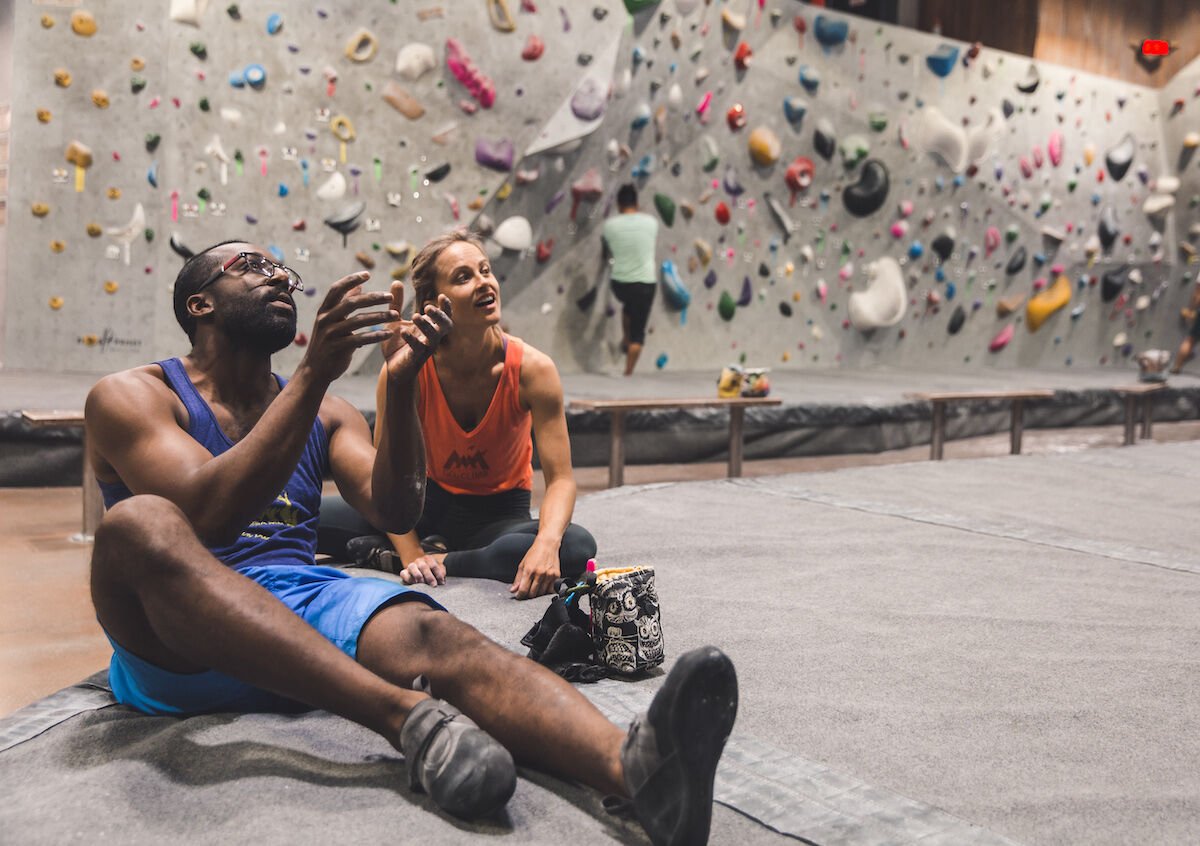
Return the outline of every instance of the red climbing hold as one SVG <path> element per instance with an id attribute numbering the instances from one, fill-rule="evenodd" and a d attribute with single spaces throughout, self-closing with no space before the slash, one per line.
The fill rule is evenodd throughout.
<path id="1" fill-rule="evenodd" d="M 714 212 L 716 220 L 722 225 L 728 224 L 731 218 L 730 210 L 726 204 L 722 201 L 717 204 Z"/>

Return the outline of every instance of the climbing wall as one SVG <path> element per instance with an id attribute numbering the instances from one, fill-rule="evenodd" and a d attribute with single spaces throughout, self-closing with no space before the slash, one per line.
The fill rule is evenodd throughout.
<path id="1" fill-rule="evenodd" d="M 670 369 L 716 368 L 734 360 L 753 366 L 1126 367 L 1133 352 L 1176 345 L 1199 214 L 1197 63 L 1159 92 L 799 4 L 676 0 L 565 4 L 477 2 L 328 3 L 278 9 L 176 0 L 158 17 L 113 1 L 78 10 L 22 3 L 17 7 L 6 363 L 15 367 L 109 371 L 187 348 L 171 312 L 170 285 L 184 251 L 236 236 L 260 243 L 305 277 L 298 343 L 280 356 L 284 372 L 298 359 L 322 293 L 334 279 L 369 264 L 381 289 L 426 239 L 457 224 L 485 233 L 503 286 L 505 325 L 552 354 L 564 371 L 614 369 L 620 330 L 599 247 L 600 226 L 622 181 L 637 183 L 644 209 L 660 217 L 664 274 L 642 365 Z"/>

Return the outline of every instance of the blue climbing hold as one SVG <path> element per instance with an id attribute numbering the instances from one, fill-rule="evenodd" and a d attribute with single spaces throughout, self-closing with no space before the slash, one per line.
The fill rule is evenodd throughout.
<path id="1" fill-rule="evenodd" d="M 246 84 L 245 73 L 245 69 L 235 70 L 230 72 L 229 77 L 229 84 L 235 88 L 244 88 Z"/>
<path id="2" fill-rule="evenodd" d="M 158 186 L 158 178 L 157 173 L 158 167 L 156 159 L 147 170 L 147 180 L 152 187 L 157 188 Z"/>
<path id="3" fill-rule="evenodd" d="M 954 299 L 956 294 L 956 287 L 955 283 L 951 282 L 946 285 L 945 293 L 945 297 L 947 301 Z"/>
<path id="4" fill-rule="evenodd" d="M 799 97 L 791 96 L 783 99 L 783 106 L 785 117 L 790 124 L 795 125 L 799 124 L 805 116 L 807 111 L 807 103 Z"/>
<path id="5" fill-rule="evenodd" d="M 285 255 L 281 248 L 276 245 L 269 245 L 268 250 L 277 262 L 283 263 L 285 259 Z"/>
<path id="6" fill-rule="evenodd" d="M 926 64 L 933 73 L 941 78 L 947 77 L 955 67 L 959 54 L 959 48 L 948 44 L 943 44 L 926 57 Z"/>
<path id="7" fill-rule="evenodd" d="M 799 81 L 806 91 L 811 94 L 816 92 L 820 83 L 820 75 L 816 70 L 806 65 L 802 65 L 799 70 Z"/>
<path id="8" fill-rule="evenodd" d="M 910 246 L 908 252 L 909 257 L 913 259 L 918 259 L 924 254 L 924 245 L 919 241 L 914 241 Z"/>
<path id="9" fill-rule="evenodd" d="M 835 47 L 845 42 L 848 37 L 849 30 L 847 21 L 832 19 L 824 15 L 817 15 L 814 24 L 814 34 L 818 42 L 825 48 Z"/>
<path id="10" fill-rule="evenodd" d="M 638 163 L 632 170 L 631 174 L 633 178 L 638 179 L 646 178 L 653 172 L 654 166 L 653 154 L 646 154 L 640 159 Z"/>
<path id="11" fill-rule="evenodd" d="M 945 273 L 943 268 L 940 265 L 935 272 L 935 278 L 937 282 L 941 282 L 945 281 Z"/>
<path id="12" fill-rule="evenodd" d="M 278 13 L 273 13 L 267 17 L 266 30 L 269 35 L 275 35 L 283 29 L 283 17 Z"/>
<path id="13" fill-rule="evenodd" d="M 668 308 L 677 311 L 685 311 L 690 303 L 691 296 L 680 279 L 673 261 L 668 259 L 663 261 L 661 267 L 663 279 L 663 286 L 664 302 Z"/>
<path id="14" fill-rule="evenodd" d="M 661 370 L 665 367 L 668 362 L 668 356 L 665 352 L 660 354 L 657 358 L 655 363 L 657 368 Z"/>
<path id="15" fill-rule="evenodd" d="M 278 194 L 281 198 L 287 196 L 289 192 L 289 189 L 287 185 L 283 183 L 278 183 Z"/>
<path id="16" fill-rule="evenodd" d="M 243 74 L 246 83 L 255 88 L 261 88 L 265 82 L 266 76 L 266 70 L 261 64 L 250 64 L 244 69 Z"/>

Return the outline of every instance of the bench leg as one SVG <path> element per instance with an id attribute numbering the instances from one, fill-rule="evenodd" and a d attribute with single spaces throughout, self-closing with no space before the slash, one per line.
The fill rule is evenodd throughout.
<path id="1" fill-rule="evenodd" d="M 612 410 L 609 475 L 608 488 L 623 486 L 624 454 L 623 434 L 624 435 L 625 412 L 620 410 Z"/>
<path id="2" fill-rule="evenodd" d="M 742 476 L 744 407 L 735 406 L 730 408 L 729 443 L 728 478 L 736 478 Z"/>
<path id="3" fill-rule="evenodd" d="M 1152 414 L 1153 396 L 1149 394 L 1142 397 L 1142 419 L 1140 435 L 1140 439 L 1150 439 L 1152 436 Z"/>
<path id="4" fill-rule="evenodd" d="M 1135 441 L 1135 410 L 1136 396 L 1129 394 L 1124 397 L 1125 407 L 1125 413 L 1124 446 L 1133 445 Z"/>
<path id="5" fill-rule="evenodd" d="M 1024 401 L 1020 399 L 1016 399 L 1012 401 L 1010 436 L 1010 454 L 1017 455 L 1021 454 L 1021 447 L 1023 428 L 1023 409 Z"/>
<path id="6" fill-rule="evenodd" d="M 86 435 L 83 442 L 82 503 L 82 532 L 70 536 L 70 541 L 78 543 L 91 543 L 104 512 L 103 499 L 88 455 Z"/>
<path id="7" fill-rule="evenodd" d="M 930 460 L 941 460 L 943 456 L 943 447 L 945 427 L 945 402 L 934 400 L 932 404 L 932 423 Z"/>

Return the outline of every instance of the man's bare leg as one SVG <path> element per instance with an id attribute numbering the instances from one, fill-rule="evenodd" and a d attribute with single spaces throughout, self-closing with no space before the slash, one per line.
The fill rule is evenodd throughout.
<path id="1" fill-rule="evenodd" d="M 611 723 L 575 688 L 545 667 L 497 645 L 474 628 L 447 614 L 413 602 L 383 609 L 368 622 L 359 638 L 358 656 L 363 665 L 399 685 L 409 685 L 418 674 L 429 678 L 433 695 L 457 707 L 506 747 L 518 761 L 582 782 L 608 794 L 624 795 L 626 791 L 619 752 L 627 731 Z"/>
<path id="2" fill-rule="evenodd" d="M 644 344 L 631 342 L 628 346 L 626 357 L 626 364 L 624 374 L 626 376 L 631 376 L 636 365 Z"/>
<path id="3" fill-rule="evenodd" d="M 1177 351 L 1174 362 L 1171 368 L 1171 372 L 1176 374 L 1180 373 L 1182 368 L 1187 361 L 1191 358 L 1194 344 L 1193 340 L 1189 334 L 1182 341 Z"/>
<path id="4" fill-rule="evenodd" d="M 399 748 L 400 730 L 410 709 L 427 697 L 421 693 L 394 685 L 352 660 L 264 589 L 221 563 L 201 544 L 181 511 L 166 499 L 140 495 L 117 504 L 108 512 L 96 533 L 92 562 L 91 589 L 97 615 L 105 630 L 127 650 L 161 668 L 184 673 L 212 669 L 289 698 L 335 713 L 373 729 Z"/>

